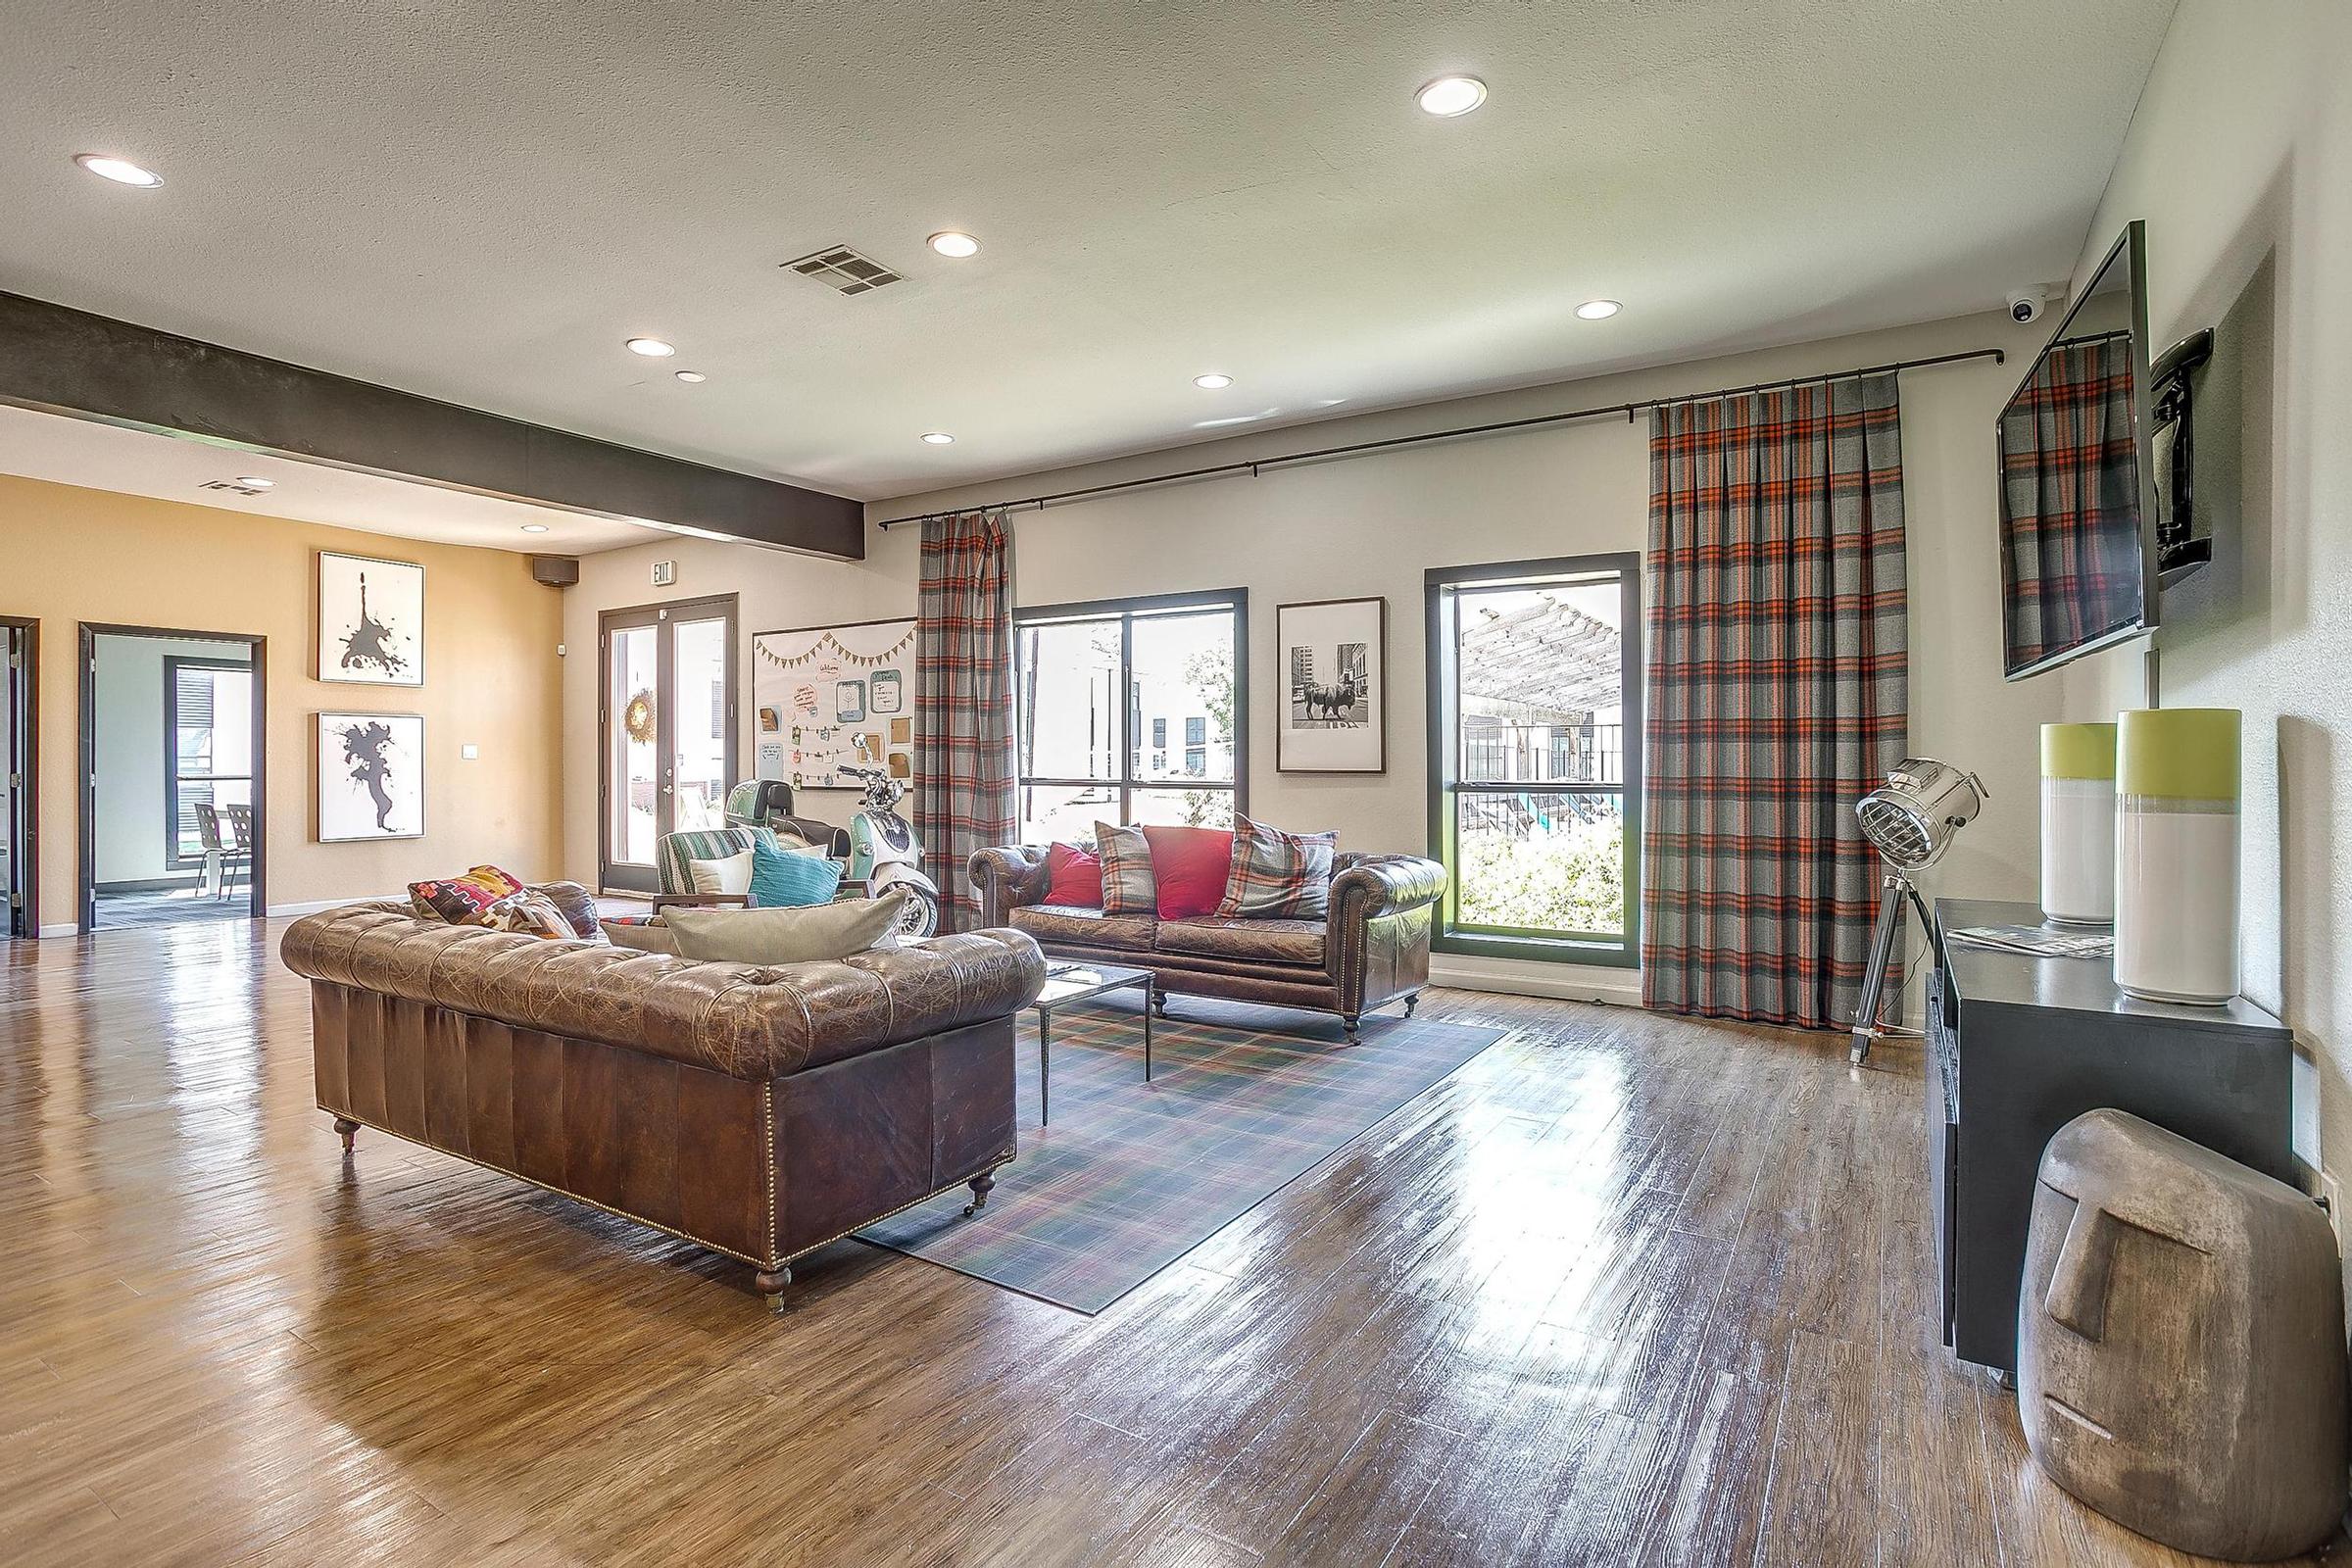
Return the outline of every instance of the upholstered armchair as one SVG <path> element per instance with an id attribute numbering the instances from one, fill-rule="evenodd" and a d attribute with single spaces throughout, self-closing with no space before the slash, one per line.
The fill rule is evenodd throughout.
<path id="1" fill-rule="evenodd" d="M 1045 848 L 1017 846 L 986 849 L 972 855 L 968 868 L 985 927 L 1007 926 L 1034 936 L 1050 956 L 1142 967 L 1154 974 L 1154 1005 L 1164 1006 L 1166 995 L 1196 995 L 1314 1009 L 1338 1014 L 1351 1038 L 1365 1013 L 1401 998 L 1408 1015 L 1427 982 L 1433 908 L 1446 890 L 1447 873 L 1440 862 L 1410 855 L 1342 854 L 1337 856 L 1326 919 L 1207 918 L 1164 920 L 1043 903 L 1049 880 Z"/>
<path id="2" fill-rule="evenodd" d="M 832 852 L 837 859 L 847 858 L 846 834 L 829 824 L 812 819 L 771 816 L 762 826 L 735 825 L 713 829 L 682 830 L 663 835 L 657 843 L 656 861 L 661 891 L 653 901 L 655 910 L 677 906 L 718 906 L 747 904 L 747 895 L 698 893 L 687 862 L 723 858 L 751 849 L 755 836 L 768 828 L 791 833 L 813 844 L 834 845 L 837 837 L 844 841 Z"/>

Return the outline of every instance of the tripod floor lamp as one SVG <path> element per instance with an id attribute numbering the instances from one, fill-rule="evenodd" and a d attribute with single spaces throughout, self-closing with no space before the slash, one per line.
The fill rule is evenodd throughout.
<path id="1" fill-rule="evenodd" d="M 1889 772 L 1886 782 L 1863 797 L 1854 808 L 1864 835 L 1879 851 L 1885 863 L 1878 915 L 1853 1024 L 1849 1060 L 1857 1064 L 1866 1059 L 1873 1041 L 1886 1031 L 1878 1016 L 1905 902 L 1915 909 L 1931 941 L 1940 951 L 1940 932 L 1911 877 L 1940 859 L 1959 829 L 1975 818 L 1988 795 L 1975 774 L 1930 759 L 1904 759 Z"/>

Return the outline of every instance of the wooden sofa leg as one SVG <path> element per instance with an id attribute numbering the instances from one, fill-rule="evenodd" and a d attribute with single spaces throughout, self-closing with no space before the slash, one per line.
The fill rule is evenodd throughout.
<path id="1" fill-rule="evenodd" d="M 785 1308 L 783 1292 L 792 1284 L 793 1276 L 791 1268 L 787 1265 L 772 1271 L 761 1270 L 755 1273 L 754 1280 L 755 1289 L 765 1298 L 768 1308 L 773 1313 L 783 1313 Z"/>
<path id="2" fill-rule="evenodd" d="M 962 1209 L 965 1218 L 975 1217 L 986 1205 L 989 1195 L 995 1184 L 993 1169 L 972 1178 L 967 1183 L 974 1195 L 973 1200 Z"/>
<path id="3" fill-rule="evenodd" d="M 1351 1045 L 1360 1044 L 1360 1015 L 1353 1013 L 1342 1014 L 1342 1020 L 1348 1043 Z"/>
<path id="4" fill-rule="evenodd" d="M 333 1123 L 333 1129 L 341 1138 L 343 1150 L 347 1154 L 355 1150 L 356 1134 L 362 1124 L 347 1117 L 337 1116 Z"/>
<path id="5" fill-rule="evenodd" d="M 1420 992 L 1414 992 L 1405 999 L 1403 1015 L 1408 1019 L 1413 1016 L 1420 998 Z"/>

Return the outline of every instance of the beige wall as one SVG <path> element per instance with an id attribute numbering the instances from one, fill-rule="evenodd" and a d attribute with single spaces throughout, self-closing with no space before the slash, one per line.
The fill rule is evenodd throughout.
<path id="1" fill-rule="evenodd" d="M 2146 220 L 2152 343 L 2158 350 L 2202 325 L 2217 328 L 2216 358 L 2197 387 L 2198 490 L 2217 521 L 2216 564 L 2164 596 L 2154 662 L 2163 705 L 2234 707 L 2244 710 L 2242 983 L 2245 994 L 2290 1022 L 2318 1064 L 2325 1166 L 2339 1171 L 2352 1159 L 2352 8 L 2330 0 L 2283 0 L 2254 8 L 2229 0 L 2184 0 L 2174 20 L 2085 245 L 2082 278 L 2129 220 Z M 2073 716 L 2103 717 L 2148 699 L 2145 644 L 2067 666 L 2063 688 Z"/>
<path id="2" fill-rule="evenodd" d="M 1014 517 L 1016 599 L 1025 606 L 1198 588 L 1248 587 L 1251 599 L 1251 811 L 1294 828 L 1337 828 L 1345 848 L 1420 850 L 1428 845 L 1423 683 L 1423 570 L 1436 565 L 1641 549 L 1647 521 L 1646 425 L 1620 417 L 1105 499 Z M 2022 369 L 2014 361 L 1928 368 L 1903 375 L 1903 423 L 1912 600 L 1913 749 L 1979 768 L 1994 802 L 1935 875 L 1938 891 L 2033 898 L 2036 810 L 2035 725 L 2056 713 L 2055 683 L 2010 688 L 2000 683 L 1991 421 Z M 572 874 L 595 870 L 595 666 L 587 662 L 599 609 L 731 590 L 744 594 L 746 629 L 852 619 L 910 611 L 916 570 L 912 528 L 869 532 L 870 559 L 855 566 L 682 539 L 585 559 L 581 585 L 566 594 L 566 853 Z M 1021 477 L 868 507 L 871 519 L 1277 452 L 1987 346 L 2039 340 L 1994 315 L 1233 438 L 1147 457 Z M 1274 768 L 1274 606 L 1285 601 L 1376 594 L 1390 599 L 1390 771 L 1376 778 L 1278 774 Z M 1499 963 L 1478 971 L 1563 995 L 1624 994 L 1625 973 Z M 651 563 L 677 561 L 675 588 L 651 589 Z M 852 799 L 808 794 L 815 813 L 841 817 Z"/>
<path id="3" fill-rule="evenodd" d="M 561 786 L 548 762 L 560 745 L 560 594 L 533 583 L 523 555 L 405 540 L 0 475 L 0 613 L 41 617 L 40 916 L 46 930 L 76 919 L 76 626 L 84 620 L 267 636 L 268 895 L 273 907 L 395 892 L 409 881 L 490 859 L 529 878 L 552 875 L 561 868 Z M 313 679 L 314 552 L 346 549 L 422 563 L 426 565 L 426 682 L 420 689 L 324 685 Z M 426 716 L 428 836 L 418 840 L 324 845 L 314 842 L 315 713 L 323 709 L 417 712 Z M 462 744 L 478 745 L 479 760 L 460 760 Z"/>

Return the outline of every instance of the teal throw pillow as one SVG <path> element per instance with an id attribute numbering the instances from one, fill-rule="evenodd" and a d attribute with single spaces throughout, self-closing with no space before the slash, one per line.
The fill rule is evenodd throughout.
<path id="1" fill-rule="evenodd" d="M 819 856 L 789 852 L 756 839 L 752 848 L 753 869 L 749 892 L 751 905 L 756 907 L 797 907 L 830 904 L 835 898 L 845 869 L 841 862 Z"/>

